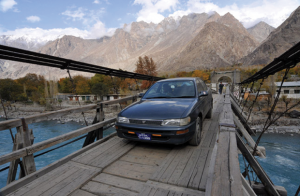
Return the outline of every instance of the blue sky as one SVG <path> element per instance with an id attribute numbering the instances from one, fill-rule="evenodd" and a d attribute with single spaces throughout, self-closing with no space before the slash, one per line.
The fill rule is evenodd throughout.
<path id="1" fill-rule="evenodd" d="M 85 38 L 98 38 L 104 35 L 113 35 L 115 28 L 121 28 L 124 24 L 142 20 L 146 22 L 158 23 L 165 17 L 172 16 L 176 18 L 186 15 L 193 12 L 198 13 L 217 11 L 221 16 L 230 12 L 247 27 L 251 27 L 260 21 L 264 21 L 275 27 L 281 24 L 300 4 L 300 0 L 254 0 L 250 1 L 240 0 L 83 0 L 0 0 L 0 35 L 3 34 L 20 36 L 23 34 L 29 34 L 36 37 L 55 36 L 66 34 L 78 36 Z"/>

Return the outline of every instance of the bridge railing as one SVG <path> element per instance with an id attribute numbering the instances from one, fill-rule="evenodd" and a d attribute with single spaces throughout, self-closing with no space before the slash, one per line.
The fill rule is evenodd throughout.
<path id="1" fill-rule="evenodd" d="M 21 119 L 16 119 L 4 121 L 0 123 L 0 131 L 7 129 L 16 128 L 17 130 L 14 140 L 13 152 L 0 156 L 0 165 L 10 162 L 7 184 L 8 184 L 15 180 L 18 166 L 19 164 L 21 168 L 20 178 L 26 176 L 36 171 L 35 163 L 33 154 L 40 151 L 61 143 L 76 137 L 86 134 L 86 138 L 83 147 L 84 147 L 92 143 L 96 140 L 100 140 L 105 141 L 103 138 L 103 127 L 110 124 L 114 123 L 117 119 L 115 118 L 104 120 L 104 113 L 103 109 L 104 105 L 109 105 L 113 104 L 122 103 L 129 101 L 135 102 L 137 100 L 137 96 L 131 96 L 115 100 L 101 102 L 98 104 L 93 104 L 76 108 L 66 109 L 51 112 L 39 115 L 35 115 L 26 117 Z M 33 139 L 34 137 L 32 131 L 28 129 L 28 124 L 59 117 L 70 114 L 75 113 L 88 111 L 96 108 L 96 115 L 93 124 L 70 132 L 35 144 L 33 144 Z M 51 168 L 55 167 L 54 163 Z M 60 160 L 59 164 L 63 163 Z M 22 158 L 22 161 L 19 159 Z"/>

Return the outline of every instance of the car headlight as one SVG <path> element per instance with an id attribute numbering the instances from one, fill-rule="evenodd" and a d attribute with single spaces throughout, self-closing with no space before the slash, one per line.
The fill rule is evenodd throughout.
<path id="1" fill-rule="evenodd" d="M 169 119 L 165 120 L 162 122 L 162 126 L 184 126 L 190 123 L 191 120 L 190 117 L 185 117 L 187 118 L 179 119 Z"/>
<path id="2" fill-rule="evenodd" d="M 130 123 L 128 118 L 124 117 L 118 117 L 117 120 L 117 122 L 122 123 Z"/>

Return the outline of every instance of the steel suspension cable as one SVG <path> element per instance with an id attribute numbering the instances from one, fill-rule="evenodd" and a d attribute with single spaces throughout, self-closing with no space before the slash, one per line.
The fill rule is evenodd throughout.
<path id="1" fill-rule="evenodd" d="M 264 125 L 264 127 L 255 144 L 255 146 L 253 150 L 253 155 L 254 155 L 256 151 L 261 138 L 264 133 L 274 121 L 275 117 L 272 119 L 271 120 L 272 116 L 272 115 L 274 111 L 280 96 L 281 89 L 285 80 L 287 79 L 287 75 L 290 69 L 291 68 L 287 68 L 285 72 L 284 77 L 282 79 L 281 84 L 278 91 L 272 107 L 269 113 L 268 119 L 266 121 Z"/>
<path id="2" fill-rule="evenodd" d="M 243 112 L 244 109 L 250 96 L 251 91 L 252 92 L 254 86 L 255 80 L 254 82 L 253 80 L 252 85 L 249 92 L 247 97 L 245 101 L 241 112 Z"/>
<path id="3" fill-rule="evenodd" d="M 76 88 L 73 80 L 70 73 L 69 69 L 67 69 L 67 72 L 69 76 L 69 78 L 72 84 L 73 88 L 73 92 L 75 92 L 75 95 L 77 98 L 77 101 L 80 107 L 81 107 L 80 100 L 79 102 L 79 97 L 77 97 L 77 95 Z M 85 117 L 84 112 L 82 112 L 82 113 L 84 120 L 85 123 L 87 127 L 88 125 L 88 124 Z"/>
<path id="4" fill-rule="evenodd" d="M 248 111 L 249 114 L 248 115 L 246 122 L 247 123 L 249 119 L 252 112 L 252 110 L 257 99 L 258 98 L 261 87 L 263 84 L 264 80 L 263 78 L 257 91 L 257 92 L 256 96 L 253 102 Z"/>

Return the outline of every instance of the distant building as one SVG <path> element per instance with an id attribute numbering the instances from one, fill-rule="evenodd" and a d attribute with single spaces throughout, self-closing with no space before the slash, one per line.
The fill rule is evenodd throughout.
<path id="1" fill-rule="evenodd" d="M 92 95 L 70 95 L 70 94 L 67 96 L 69 101 L 101 101 L 100 96 L 94 95 L 90 94 Z M 102 100 L 105 101 L 117 99 L 121 98 L 127 95 L 114 94 L 110 94 L 108 95 L 102 96 Z"/>
<path id="2" fill-rule="evenodd" d="M 257 96 L 257 101 L 267 101 L 270 96 L 271 98 L 271 96 L 268 92 L 264 91 L 260 91 L 258 97 Z M 249 95 L 249 99 L 247 99 L 252 101 L 256 99 L 255 98 L 257 94 L 258 93 L 250 93 L 250 95 L 248 90 L 244 95 L 244 100 L 245 98 L 246 100 Z"/>
<path id="3" fill-rule="evenodd" d="M 282 95 L 286 95 L 288 97 L 286 98 L 291 98 L 296 99 L 300 98 L 300 81 L 295 81 L 293 82 L 284 82 L 281 89 L 280 96 L 281 97 Z M 278 91 L 281 84 L 281 82 L 275 82 L 275 83 L 277 87 L 276 91 L 277 90 Z"/>

